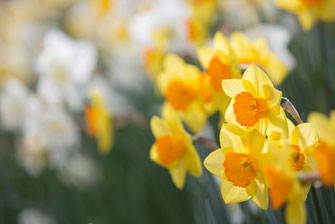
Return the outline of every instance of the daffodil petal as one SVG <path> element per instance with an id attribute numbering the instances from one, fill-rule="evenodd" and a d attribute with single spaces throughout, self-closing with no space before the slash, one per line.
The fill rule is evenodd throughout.
<path id="1" fill-rule="evenodd" d="M 156 138 L 160 136 L 167 135 L 171 135 L 171 132 L 166 122 L 158 117 L 156 116 L 154 116 L 151 120 L 151 122 L 150 123 L 153 134 Z"/>
<path id="2" fill-rule="evenodd" d="M 228 40 L 222 33 L 218 32 L 217 32 L 214 37 L 213 40 L 214 45 L 219 51 L 225 55 L 229 55 L 231 54 L 231 50 L 230 45 Z"/>
<path id="3" fill-rule="evenodd" d="M 260 68 L 254 64 L 251 64 L 247 69 L 243 75 L 243 79 L 247 80 L 253 84 L 255 88 L 256 91 L 260 97 L 264 96 L 263 90 L 263 86 L 266 85 L 273 87 L 273 85 L 271 81 L 264 71 Z"/>
<path id="4" fill-rule="evenodd" d="M 285 213 L 285 218 L 287 223 L 290 224 L 305 224 L 306 222 L 306 209 L 303 201 L 299 200 L 290 200 L 287 205 Z"/>
<path id="5" fill-rule="evenodd" d="M 200 159 L 198 154 L 192 144 L 191 143 L 188 147 L 186 154 L 185 158 L 184 156 L 184 161 L 186 168 L 190 173 L 192 175 L 196 177 L 199 177 L 202 173 L 202 167 Z"/>
<path id="6" fill-rule="evenodd" d="M 249 200 L 250 199 L 250 195 L 247 192 L 245 188 L 235 186 L 230 182 L 226 180 L 222 180 L 221 187 L 221 192 L 223 199 L 227 204 L 230 203 L 237 203 Z"/>
<path id="7" fill-rule="evenodd" d="M 228 96 L 233 99 L 236 95 L 246 90 L 244 88 L 242 82 L 242 80 L 240 79 L 224 79 L 226 80 L 222 80 L 222 86 L 223 90 L 226 94 Z"/>
<path id="8" fill-rule="evenodd" d="M 311 122 L 320 140 L 329 142 L 334 144 L 335 142 L 335 140 L 333 136 L 335 136 L 335 130 L 332 130 L 330 123 L 326 116 L 322 114 L 317 112 L 314 112 L 310 114 L 308 118 L 308 122 Z"/>
<path id="9" fill-rule="evenodd" d="M 253 129 L 243 136 L 242 137 L 242 143 L 245 149 L 246 148 L 249 152 L 249 154 L 254 155 L 252 156 L 258 157 L 259 153 L 260 155 L 262 151 L 264 146 L 265 140 L 266 140 L 264 135 L 261 134 L 258 130 L 254 129 Z"/>
<path id="10" fill-rule="evenodd" d="M 208 155 L 204 161 L 204 166 L 213 174 L 218 177 L 222 178 L 222 177 L 224 173 L 224 168 L 223 163 L 225 159 L 225 155 L 222 149 L 218 149 Z"/>
<path id="11" fill-rule="evenodd" d="M 202 66 L 206 69 L 208 68 L 210 63 L 212 59 L 215 55 L 216 54 L 216 50 L 215 49 L 207 48 L 203 47 L 205 48 L 200 48 L 197 52 L 198 57 L 200 62 Z"/>
<path id="12" fill-rule="evenodd" d="M 172 179 L 174 183 L 178 189 L 182 189 L 184 185 L 186 177 L 186 168 L 184 164 L 185 163 L 180 162 L 177 166 L 169 169 L 170 174 Z"/>
<path id="13" fill-rule="evenodd" d="M 256 205 L 265 210 L 268 208 L 269 199 L 268 198 L 268 188 L 265 182 L 263 174 L 262 175 L 259 171 L 255 179 L 254 178 L 254 182 L 257 187 L 255 188 L 257 189 L 254 196 L 252 198 L 253 201 Z"/>
<path id="14" fill-rule="evenodd" d="M 292 144 L 297 145 L 303 148 L 307 148 L 309 146 L 314 145 L 317 141 L 317 137 L 315 132 L 311 123 L 302 123 L 295 127 L 295 128 L 292 132 L 291 136 L 291 140 Z"/>

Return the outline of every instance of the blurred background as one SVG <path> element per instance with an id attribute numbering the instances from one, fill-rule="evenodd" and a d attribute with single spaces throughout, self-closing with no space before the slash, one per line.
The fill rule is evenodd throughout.
<path id="1" fill-rule="evenodd" d="M 267 39 L 270 50 L 288 67 L 287 77 L 277 87 L 295 106 L 305 122 L 310 111 L 319 111 L 328 114 L 335 106 L 335 23 L 318 22 L 309 32 L 303 31 L 295 15 L 278 8 L 272 0 L 0 0 L 0 223 L 45 224 L 90 223 L 94 224 L 119 223 L 283 223 L 282 211 L 261 211 L 251 202 L 245 202 L 238 205 L 225 205 L 220 195 L 219 182 L 205 169 L 200 179 L 188 176 L 184 190 L 178 190 L 173 184 L 167 170 L 149 160 L 149 152 L 154 140 L 149 123 L 152 116 L 159 114 L 163 101 L 154 84 L 155 76 L 159 71 L 165 53 L 176 53 L 192 64 L 199 65 L 196 52 L 199 47 L 211 45 L 212 38 L 218 30 L 228 36 L 235 31 L 242 32 L 251 39 L 262 37 Z M 326 220 L 335 203 L 332 190 L 323 191 L 313 188 L 307 203 L 309 223 L 317 223 L 322 215 Z M 219 113 L 211 116 L 202 133 L 218 141 L 219 129 Z M 96 132 L 91 108 L 96 108 L 103 116 L 100 136 Z M 211 152 L 207 148 L 197 147 L 202 160 Z M 319 200 L 320 209 L 312 210 L 312 200 Z"/>

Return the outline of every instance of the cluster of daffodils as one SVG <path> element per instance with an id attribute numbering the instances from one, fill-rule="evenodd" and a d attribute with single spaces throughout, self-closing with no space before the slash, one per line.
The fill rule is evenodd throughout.
<path id="1" fill-rule="evenodd" d="M 304 202 L 307 196 L 312 183 L 303 178 L 307 175 L 316 175 L 327 186 L 333 185 L 335 181 L 334 153 L 335 125 L 335 112 L 332 113 L 329 121 L 322 114 L 314 113 L 309 116 L 309 123 L 301 123 L 296 126 L 288 119 L 282 106 L 285 101 L 281 92 L 274 87 L 273 83 L 278 84 L 283 80 L 287 73 L 287 69 L 281 61 L 267 48 L 266 41 L 260 39 L 253 42 L 240 33 L 233 33 L 229 40 L 221 33 L 217 33 L 214 38 L 214 47 L 210 48 L 205 47 L 198 50 L 198 55 L 203 71 L 194 65 L 185 63 L 180 57 L 170 54 L 166 55 L 163 65 L 163 71 L 157 76 L 156 83 L 165 100 L 161 119 L 157 117 L 152 118 L 151 127 L 156 140 L 151 149 L 150 154 L 151 159 L 160 165 L 167 168 L 175 185 L 179 188 L 183 187 L 187 172 L 196 177 L 201 174 L 200 160 L 192 143 L 197 142 L 183 129 L 182 120 L 192 133 L 197 134 L 202 130 L 209 116 L 216 112 L 221 114 L 220 129 L 220 148 L 210 153 L 204 161 L 204 166 L 213 174 L 221 179 L 221 194 L 225 203 L 236 203 L 251 200 L 262 209 L 268 209 L 270 200 L 272 208 L 276 210 L 287 204 L 285 215 L 288 223 L 306 223 L 306 210 Z M 242 68 L 247 68 L 242 75 Z"/>

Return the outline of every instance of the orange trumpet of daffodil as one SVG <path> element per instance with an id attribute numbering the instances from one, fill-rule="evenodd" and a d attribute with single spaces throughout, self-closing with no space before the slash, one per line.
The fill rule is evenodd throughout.
<path id="1" fill-rule="evenodd" d="M 225 113 L 225 120 L 229 123 L 238 125 L 246 129 L 249 128 L 255 128 L 265 135 L 272 139 L 280 139 L 288 137 L 288 132 L 286 116 L 280 104 L 282 93 L 273 87 L 273 84 L 263 70 L 254 64 L 251 64 L 243 75 L 243 79 L 228 79 L 222 81 L 223 91 L 232 99 Z"/>
<path id="2" fill-rule="evenodd" d="M 169 171 L 172 179 L 177 188 L 182 189 L 185 182 L 187 172 L 196 177 L 199 177 L 202 173 L 202 169 L 201 162 L 196 150 L 193 145 L 191 136 L 185 131 L 180 119 L 171 107 L 167 106 L 163 108 L 163 119 L 154 116 L 151 121 L 151 128 L 156 140 L 150 151 L 150 158 L 161 166 L 166 167 Z"/>

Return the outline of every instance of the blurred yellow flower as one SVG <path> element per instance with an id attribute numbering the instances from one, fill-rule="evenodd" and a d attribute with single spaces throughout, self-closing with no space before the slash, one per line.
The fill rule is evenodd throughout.
<path id="1" fill-rule="evenodd" d="M 88 88 L 88 94 L 91 101 L 90 105 L 86 106 L 85 111 L 85 115 L 87 130 L 88 134 L 92 137 L 96 138 L 98 143 L 98 149 L 100 154 L 105 155 L 110 151 L 114 142 L 113 136 L 112 117 L 107 107 L 105 99 L 101 91 L 94 87 Z"/>
<path id="2" fill-rule="evenodd" d="M 269 191 L 271 199 L 271 204 L 273 209 L 277 210 L 282 207 L 283 204 L 287 202 L 287 205 L 285 211 L 285 219 L 288 224 L 302 224 L 306 222 L 306 209 L 304 204 L 304 200 L 306 200 L 307 195 L 306 195 L 303 187 L 300 183 L 296 177 L 296 168 L 291 161 L 292 154 L 290 144 L 285 144 L 279 148 L 274 144 L 273 145 L 270 141 L 268 150 L 271 157 L 272 161 L 265 166 L 264 169 L 266 180 L 269 186 Z"/>
<path id="3" fill-rule="evenodd" d="M 242 65 L 245 64 L 250 65 L 248 64 L 254 63 L 263 68 L 268 74 L 271 79 L 275 85 L 280 85 L 285 78 L 288 74 L 288 69 L 278 57 L 269 49 L 267 40 L 264 38 L 258 38 L 254 41 L 252 41 L 243 34 L 239 32 L 235 32 L 231 34 L 230 40 L 231 46 L 237 59 L 238 64 Z"/>
<path id="4" fill-rule="evenodd" d="M 276 4 L 280 7 L 291 12 L 296 14 L 300 22 L 302 27 L 305 31 L 309 31 L 314 25 L 318 20 L 329 22 L 335 20 L 335 0 L 276 0 Z"/>
<path id="5" fill-rule="evenodd" d="M 151 121 L 151 128 L 156 140 L 150 151 L 150 158 L 160 165 L 168 169 L 175 185 L 180 189 L 182 189 L 184 185 L 187 171 L 193 176 L 198 177 L 202 174 L 202 168 L 200 159 L 193 145 L 191 136 L 185 131 L 179 118 L 171 107 L 168 106 L 163 108 L 163 119 L 154 116 Z"/>
<path id="6" fill-rule="evenodd" d="M 245 128 L 254 127 L 272 139 L 288 138 L 288 132 L 286 116 L 280 104 L 282 93 L 273 87 L 273 85 L 271 81 L 262 69 L 253 64 L 245 71 L 242 79 L 227 79 L 222 81 L 223 91 L 232 99 L 226 111 L 225 120 L 229 123 L 239 125 Z"/>
<path id="7" fill-rule="evenodd" d="M 266 138 L 258 130 L 254 129 L 246 131 L 234 125 L 228 124 L 223 124 L 220 135 L 220 142 L 221 148 L 213 152 L 205 159 L 204 164 L 207 169 L 212 173 L 222 179 L 221 188 L 222 197 L 226 203 L 236 203 L 248 200 L 252 197 L 252 199 L 261 209 L 267 209 L 268 205 L 268 188 L 265 182 L 264 175 L 261 168 L 266 164 L 269 158 L 266 152 L 265 146 Z"/>
<path id="8" fill-rule="evenodd" d="M 195 66 L 190 64 L 186 64 L 181 58 L 176 55 L 170 54 L 165 57 L 164 64 L 164 70 L 157 76 L 157 84 L 159 89 L 166 99 L 166 103 L 173 108 L 192 131 L 197 133 L 202 129 L 207 120 L 208 115 L 212 112 L 211 102 L 206 101 L 206 93 L 202 87 L 204 83 L 200 82 L 201 78 L 201 71 Z"/>
<path id="9" fill-rule="evenodd" d="M 203 67 L 206 69 L 210 85 L 208 89 L 213 97 L 212 101 L 216 107 L 220 110 L 222 116 L 223 116 L 230 100 L 230 98 L 226 95 L 222 89 L 222 80 L 226 79 L 239 78 L 241 77 L 240 70 L 237 65 L 232 50 L 228 41 L 226 37 L 222 34 L 218 32 L 215 35 L 213 40 L 214 48 L 203 47 L 198 50 L 198 57 Z"/>
<path id="10" fill-rule="evenodd" d="M 316 148 L 314 152 L 314 156 L 318 163 L 318 168 L 320 172 L 323 181 L 325 185 L 330 186 L 335 183 L 335 110 L 331 111 L 329 119 L 324 115 L 320 113 L 314 112 L 310 114 L 308 118 L 309 122 L 311 122 L 315 129 L 320 141 Z"/>

